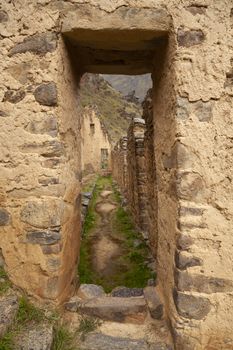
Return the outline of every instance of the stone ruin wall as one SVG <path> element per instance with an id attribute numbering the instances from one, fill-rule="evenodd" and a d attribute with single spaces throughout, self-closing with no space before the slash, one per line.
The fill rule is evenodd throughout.
<path id="1" fill-rule="evenodd" d="M 111 145 L 108 133 L 104 126 L 101 122 L 98 116 L 98 109 L 94 106 L 91 106 L 83 108 L 81 126 L 82 142 L 81 146 L 82 150 L 82 172 L 83 176 L 87 175 L 91 173 L 101 173 L 101 171 L 111 171 Z M 101 149 L 106 149 L 108 152 L 108 159 L 107 166 L 104 170 L 102 167 L 101 154 Z"/>
<path id="2" fill-rule="evenodd" d="M 128 130 L 127 145 L 127 193 L 128 205 L 134 221 L 136 225 L 142 232 L 147 233 L 148 229 L 147 225 L 148 221 L 147 214 L 147 208 L 146 183 L 147 179 L 146 174 L 145 158 L 144 149 L 144 145 L 145 121 L 142 119 L 134 118 L 131 123 Z"/>
<path id="3" fill-rule="evenodd" d="M 127 136 L 123 136 L 117 143 L 113 149 L 111 158 L 112 160 L 112 173 L 113 177 L 116 181 L 122 193 L 122 194 L 127 195 L 127 188 L 128 184 L 127 179 Z"/>
<path id="4" fill-rule="evenodd" d="M 155 70 L 153 76 L 154 146 L 158 202 L 157 228 L 158 232 L 158 247 L 157 251 L 159 287 L 163 293 L 166 309 L 173 328 L 174 337 L 178 350 L 232 349 L 233 304 L 232 299 L 233 286 L 232 229 L 233 206 L 232 199 L 232 163 L 233 57 L 232 35 L 233 27 L 232 4 L 230 0 L 203 0 L 201 4 L 189 0 L 179 1 L 175 0 L 159 1 L 123 1 L 101 1 L 97 4 L 106 14 L 121 6 L 129 5 L 139 7 L 166 6 L 173 23 L 170 33 L 168 48 L 162 61 L 155 60 Z M 60 24 L 64 15 L 72 10 L 75 2 L 42 0 L 32 1 L 20 0 L 13 2 L 8 0 L 1 4 L 0 16 L 1 62 L 2 69 L 0 91 L 1 150 L 0 187 L 0 246 L 7 270 L 12 281 L 30 294 L 43 299 L 60 301 L 71 293 L 79 242 L 81 157 L 79 108 L 76 97 L 78 76 L 75 80 L 65 46 L 60 35 Z M 97 3 L 90 0 L 94 7 Z"/>

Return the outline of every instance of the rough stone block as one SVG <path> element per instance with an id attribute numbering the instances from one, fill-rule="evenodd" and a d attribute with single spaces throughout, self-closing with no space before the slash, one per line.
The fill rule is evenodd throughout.
<path id="1" fill-rule="evenodd" d="M 191 274 L 186 271 L 178 271 L 178 269 L 175 273 L 176 284 L 179 291 L 191 291 L 209 294 L 214 293 L 221 293 L 232 292 L 233 290 L 233 281 L 222 278 L 205 276 L 196 274 Z"/>
<path id="2" fill-rule="evenodd" d="M 25 91 L 21 89 L 19 90 L 10 90 L 10 89 L 6 91 L 4 95 L 3 102 L 9 102 L 15 104 L 23 100 L 26 95 Z"/>
<path id="3" fill-rule="evenodd" d="M 61 222 L 61 218 L 63 211 L 63 203 L 59 201 L 46 199 L 48 200 L 29 201 L 22 209 L 20 217 L 22 221 L 36 227 L 45 228 L 60 227 Z"/>
<path id="4" fill-rule="evenodd" d="M 118 337 L 114 337 L 99 333 L 93 333 L 88 335 L 87 335 L 84 342 L 80 345 L 80 350 L 111 350 L 109 349 L 116 350 L 150 350 L 150 349 L 146 341 L 141 339 L 137 340 L 125 338 Z"/>
<path id="5" fill-rule="evenodd" d="M 44 55 L 48 52 L 52 52 L 56 49 L 57 43 L 57 38 L 55 33 L 48 32 L 48 33 L 37 34 L 29 37 L 25 38 L 23 42 L 15 45 L 10 51 L 9 54 L 11 56 L 20 53 L 31 52 Z"/>
<path id="6" fill-rule="evenodd" d="M 43 145 L 43 150 L 41 151 L 41 155 L 44 157 L 59 157 L 63 155 L 64 153 L 64 148 L 62 144 L 58 141 L 57 140 L 54 140 L 50 141 L 46 141 Z"/>
<path id="7" fill-rule="evenodd" d="M 57 118 L 53 116 L 50 115 L 42 121 L 31 121 L 27 126 L 25 129 L 29 132 L 35 134 L 48 134 L 53 137 L 57 136 Z"/>
<path id="8" fill-rule="evenodd" d="M 213 107 L 213 102 L 209 101 L 210 102 L 197 101 L 194 105 L 194 113 L 201 123 L 202 122 L 208 122 L 212 120 L 213 116 L 213 111 L 212 113 Z"/>
<path id="9" fill-rule="evenodd" d="M 0 337 L 2 337 L 7 330 L 9 328 L 13 321 L 19 306 L 17 296 L 13 295 L 10 295 L 0 298 Z"/>
<path id="10" fill-rule="evenodd" d="M 0 110 L 0 117 L 4 117 L 4 118 L 9 116 L 9 115 L 6 111 Z"/>
<path id="11" fill-rule="evenodd" d="M 151 287 L 149 286 L 145 288 L 144 289 L 144 295 L 152 318 L 157 319 L 161 319 L 163 316 L 163 305 L 161 301 L 157 291 L 155 287 Z"/>
<path id="12" fill-rule="evenodd" d="M 177 194 L 179 198 L 191 201 L 195 199 L 200 193 L 201 195 L 203 191 L 205 186 L 202 178 L 198 173 L 188 172 L 189 171 L 184 171 L 178 175 L 176 187 L 177 191 Z"/>
<path id="13" fill-rule="evenodd" d="M 26 235 L 27 242 L 33 244 L 47 245 L 51 245 L 56 243 L 61 240 L 61 236 L 60 232 L 52 231 L 31 231 L 33 232 L 28 232 Z"/>
<path id="14" fill-rule="evenodd" d="M 56 84 L 53 82 L 49 82 L 51 83 L 44 83 L 38 86 L 35 91 L 34 94 L 35 100 L 42 105 L 51 106 L 56 106 L 57 104 L 57 91 Z"/>
<path id="15" fill-rule="evenodd" d="M 82 304 L 83 300 L 78 296 L 73 296 L 69 301 L 65 303 L 65 309 L 71 312 L 76 312 L 81 304 Z"/>
<path id="16" fill-rule="evenodd" d="M 84 299 L 88 299 L 93 298 L 105 296 L 105 294 L 104 290 L 102 286 L 100 286 L 93 284 L 81 284 L 78 291 L 78 296 Z"/>
<path id="17" fill-rule="evenodd" d="M 177 244 L 178 249 L 183 250 L 189 250 L 189 249 L 194 243 L 194 239 L 191 237 L 182 233 L 182 235 L 181 233 L 178 239 Z"/>
<path id="18" fill-rule="evenodd" d="M 8 21 L 9 19 L 8 13 L 6 11 L 2 10 L 0 10 L 0 23 L 4 23 Z"/>
<path id="19" fill-rule="evenodd" d="M 189 215 L 195 216 L 199 216 L 203 215 L 204 211 L 204 208 L 193 207 L 189 207 L 181 206 L 179 211 L 180 215 L 184 216 Z"/>
<path id="20" fill-rule="evenodd" d="M 87 315 L 117 322 L 122 322 L 126 321 L 134 323 L 140 323 L 144 321 L 146 314 L 146 303 L 144 297 L 125 298 L 103 297 L 91 299 L 84 302 L 79 306 L 78 310 L 84 314 L 88 314 Z"/>
<path id="21" fill-rule="evenodd" d="M 190 30 L 186 31 L 179 27 L 177 35 L 177 39 L 179 46 L 188 47 L 189 47 L 200 44 L 204 41 L 205 37 L 205 36 L 202 30 Z"/>
<path id="22" fill-rule="evenodd" d="M 192 6 L 188 6 L 186 9 L 195 16 L 198 15 L 202 15 L 206 13 L 207 7 L 208 6 L 196 5 L 190 5 Z"/>
<path id="23" fill-rule="evenodd" d="M 186 318 L 200 320 L 204 318 L 210 311 L 211 306 L 210 302 L 207 298 L 199 297 L 178 292 L 179 293 L 175 293 L 174 300 L 178 311 L 180 315 Z"/>
<path id="24" fill-rule="evenodd" d="M 53 340 L 53 326 L 50 324 L 41 324 L 37 325 L 34 325 L 30 326 L 27 330 L 27 332 L 20 333 L 16 340 L 16 349 L 19 350 L 50 350 L 52 346 Z"/>
<path id="25" fill-rule="evenodd" d="M 113 297 L 134 297 L 143 296 L 143 288 L 133 288 L 121 287 L 117 287 L 112 290 L 111 295 Z"/>
<path id="26" fill-rule="evenodd" d="M 3 226 L 8 225 L 11 219 L 11 217 L 9 213 L 6 209 L 2 208 L 0 208 L 0 226 Z"/>
<path id="27" fill-rule="evenodd" d="M 197 266 L 201 266 L 202 264 L 202 259 L 190 255 L 186 255 L 181 252 L 177 251 L 175 257 L 177 269 L 178 267 L 180 270 L 184 270 L 188 268 L 188 267 Z"/>
<path id="28" fill-rule="evenodd" d="M 56 254 L 60 253 L 61 249 L 61 244 L 56 244 L 52 245 L 42 245 L 41 247 L 43 254 L 47 255 L 52 254 Z"/>

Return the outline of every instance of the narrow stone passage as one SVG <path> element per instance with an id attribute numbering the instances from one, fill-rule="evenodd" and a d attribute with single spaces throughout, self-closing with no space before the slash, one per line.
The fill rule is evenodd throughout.
<path id="1" fill-rule="evenodd" d="M 149 279 L 155 278 L 154 273 L 151 268 L 153 264 L 153 259 L 146 244 L 141 235 L 134 228 L 130 218 L 127 212 L 121 205 L 121 198 L 115 186 L 112 181 L 111 177 L 102 177 L 97 180 L 96 187 L 92 197 L 84 224 L 79 267 L 79 275 L 81 283 L 92 283 L 102 285 L 107 293 L 118 286 L 123 286 L 133 288 L 137 287 L 142 288 L 146 286 Z"/>

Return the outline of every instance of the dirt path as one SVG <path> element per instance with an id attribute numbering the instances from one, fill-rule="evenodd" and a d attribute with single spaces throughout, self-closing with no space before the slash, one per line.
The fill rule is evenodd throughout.
<path id="1" fill-rule="evenodd" d="M 128 213 L 121 207 L 121 202 L 120 195 L 115 187 L 112 183 L 111 177 L 102 177 L 97 180 L 95 190 L 84 225 L 86 224 L 80 251 L 79 276 L 81 283 L 90 283 L 102 285 L 106 292 L 110 292 L 114 288 L 118 286 L 125 286 L 130 288 L 139 287 L 144 287 L 147 283 L 148 279 L 153 278 L 154 274 L 149 266 L 150 260 L 150 253 L 147 246 L 140 233 L 136 231 Z"/>
<path id="2" fill-rule="evenodd" d="M 113 225 L 112 223 L 114 215 L 118 205 L 112 198 L 113 191 L 108 189 L 108 187 L 100 193 L 100 196 L 96 203 L 95 210 L 99 218 L 96 226 L 93 233 L 92 246 L 92 263 L 94 270 L 98 273 L 101 278 L 105 278 L 110 282 L 114 277 L 121 269 L 125 270 L 125 265 L 120 262 L 119 259 L 123 254 L 123 249 L 121 245 L 121 239 L 116 239 L 113 234 Z"/>

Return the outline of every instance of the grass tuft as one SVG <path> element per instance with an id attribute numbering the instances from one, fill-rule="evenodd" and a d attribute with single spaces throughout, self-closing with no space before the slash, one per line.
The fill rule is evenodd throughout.
<path id="1" fill-rule="evenodd" d="M 75 344 L 75 334 L 72 334 L 65 325 L 57 325 L 54 330 L 54 337 L 53 341 L 52 348 L 51 350 L 79 350 Z"/>
<path id="2" fill-rule="evenodd" d="M 10 289 L 12 285 L 5 270 L 4 271 L 3 267 L 0 267 L 0 296 L 4 294 Z M 1 347 L 0 349 L 1 350 Z"/>
<path id="3" fill-rule="evenodd" d="M 10 331 L 8 331 L 0 340 L 0 350 L 14 350 L 14 332 Z"/>
<path id="4" fill-rule="evenodd" d="M 17 324 L 22 325 L 26 324 L 24 323 L 32 322 L 39 323 L 45 320 L 46 320 L 45 311 L 41 309 L 38 308 L 29 302 L 27 298 L 24 296 L 20 298 L 19 304 L 19 308 L 16 316 L 16 320 Z"/>
<path id="5" fill-rule="evenodd" d="M 80 333 L 80 337 L 82 341 L 86 339 L 85 338 L 86 334 L 87 334 L 94 331 L 100 324 L 100 320 L 90 317 L 83 317 L 81 320 L 78 330 L 78 333 Z"/>

